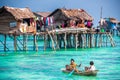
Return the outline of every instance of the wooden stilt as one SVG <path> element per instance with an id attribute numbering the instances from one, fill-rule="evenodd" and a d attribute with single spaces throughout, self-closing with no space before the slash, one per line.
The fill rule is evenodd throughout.
<path id="1" fill-rule="evenodd" d="M 25 34 L 23 34 L 23 50 L 26 51 L 27 51 L 27 35 Z"/>
<path id="2" fill-rule="evenodd" d="M 52 46 L 53 50 L 57 50 L 55 48 L 54 41 L 50 33 L 49 32 L 48 30 L 48 34 L 50 37 L 52 42 Z"/>
<path id="3" fill-rule="evenodd" d="M 92 48 L 92 33 L 88 34 L 90 35 L 90 48 Z"/>
<path id="4" fill-rule="evenodd" d="M 115 45 L 115 43 L 110 33 L 108 33 L 108 37 L 110 41 L 112 47 L 116 46 Z"/>
<path id="5" fill-rule="evenodd" d="M 17 51 L 17 44 L 16 35 L 12 35 L 14 36 L 14 51 Z"/>
<path id="6" fill-rule="evenodd" d="M 99 45 L 97 46 L 101 47 L 102 45 L 102 34 L 99 34 Z"/>
<path id="7" fill-rule="evenodd" d="M 78 37 L 79 41 L 79 47 L 82 48 L 82 35 L 80 33 Z"/>
<path id="8" fill-rule="evenodd" d="M 47 44 L 47 34 L 44 34 L 44 50 L 46 50 Z"/>
<path id="9" fill-rule="evenodd" d="M 90 48 L 90 34 L 88 34 L 88 48 Z"/>
<path id="10" fill-rule="evenodd" d="M 82 39 L 82 48 L 85 48 L 86 44 L 86 42 L 85 35 L 83 34 L 81 35 Z"/>
<path id="11" fill-rule="evenodd" d="M 86 49 L 88 46 L 88 34 L 86 34 L 85 38 L 86 36 Z"/>
<path id="12" fill-rule="evenodd" d="M 59 38 L 59 46 L 61 49 L 62 45 L 62 34 L 60 34 L 58 40 Z"/>
<path id="13" fill-rule="evenodd" d="M 92 47 L 95 47 L 95 43 L 94 45 L 95 41 L 95 37 L 93 33 L 92 35 Z"/>
<path id="14" fill-rule="evenodd" d="M 95 47 L 97 47 L 98 39 L 98 34 L 95 34 Z"/>
<path id="15" fill-rule="evenodd" d="M 48 40 L 47 42 L 48 44 L 49 49 L 50 47 L 50 36 L 47 36 Z"/>
<path id="16" fill-rule="evenodd" d="M 4 50 L 6 53 L 6 37 L 7 37 L 5 33 L 4 38 Z"/>
<path id="17" fill-rule="evenodd" d="M 55 45 L 57 50 L 58 48 L 59 50 L 59 47 L 57 39 L 57 34 L 53 33 L 53 39 L 55 43 L 54 47 Z"/>
<path id="18" fill-rule="evenodd" d="M 7 48 L 7 46 L 6 46 L 6 39 L 4 38 L 4 42 L 3 42 L 0 40 L 0 41 L 4 48 L 4 51 L 7 51 L 8 50 L 9 51 L 9 48 Z M 5 50 L 5 48 L 7 49 Z M 6 35 L 7 38 L 7 35 Z M 5 37 L 5 36 L 4 37 Z"/>
<path id="19" fill-rule="evenodd" d="M 107 46 L 107 40 L 108 42 L 107 32 L 106 34 L 106 48 Z"/>
<path id="20" fill-rule="evenodd" d="M 86 48 L 86 41 L 87 43 L 86 38 L 86 34 L 83 34 L 84 40 L 84 48 Z"/>
<path id="21" fill-rule="evenodd" d="M 72 46 L 72 41 L 73 37 L 71 33 L 70 32 L 69 38 L 70 48 L 74 46 Z"/>
<path id="22" fill-rule="evenodd" d="M 34 50 L 38 51 L 38 47 L 37 42 L 36 33 L 34 36 Z"/>
<path id="23" fill-rule="evenodd" d="M 75 46 L 77 50 L 78 44 L 78 32 L 75 36 L 75 41 L 76 43 Z"/>
<path id="24" fill-rule="evenodd" d="M 64 40 L 65 46 L 64 44 L 66 50 L 67 46 L 67 42 L 66 37 L 67 33 L 65 32 L 64 36 Z"/>

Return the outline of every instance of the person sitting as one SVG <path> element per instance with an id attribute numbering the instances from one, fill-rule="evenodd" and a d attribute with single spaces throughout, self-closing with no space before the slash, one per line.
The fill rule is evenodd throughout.
<path id="1" fill-rule="evenodd" d="M 78 23 L 77 26 L 79 28 L 84 28 L 85 26 L 84 22 L 82 21 Z"/>
<path id="2" fill-rule="evenodd" d="M 87 23 L 87 28 L 92 28 L 93 24 L 91 20 L 88 20 Z"/>
<path id="3" fill-rule="evenodd" d="M 72 68 L 71 70 L 70 65 L 67 65 L 65 66 L 67 71 L 72 71 Z"/>
<path id="4" fill-rule="evenodd" d="M 94 67 L 94 62 L 92 61 L 90 61 L 90 67 L 85 67 L 85 71 L 92 71 L 96 70 L 95 65 Z"/>
<path id="5" fill-rule="evenodd" d="M 71 59 L 70 68 L 72 71 L 73 69 L 77 72 L 78 72 L 77 67 L 76 69 L 77 65 L 74 60 L 75 59 Z"/>

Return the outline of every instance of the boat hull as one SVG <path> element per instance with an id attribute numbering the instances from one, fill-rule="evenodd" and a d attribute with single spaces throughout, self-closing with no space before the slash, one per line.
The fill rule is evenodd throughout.
<path id="1" fill-rule="evenodd" d="M 96 70 L 92 71 L 83 71 L 85 72 L 81 71 L 77 72 L 73 72 L 73 76 L 74 75 L 87 76 L 96 76 L 98 71 L 99 70 Z M 61 68 L 62 72 L 67 73 L 69 73 L 72 72 L 64 69 L 62 69 Z"/>

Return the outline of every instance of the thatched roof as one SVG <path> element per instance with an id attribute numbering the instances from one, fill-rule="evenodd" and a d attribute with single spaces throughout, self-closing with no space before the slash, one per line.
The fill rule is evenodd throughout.
<path id="1" fill-rule="evenodd" d="M 13 18 L 14 16 L 16 20 L 20 20 L 26 18 L 34 18 L 35 16 L 30 10 L 29 8 L 15 8 L 6 6 L 2 6 L 4 7 L 0 8 L 0 13 L 1 13 L 5 11 L 6 11 L 12 14 L 13 16 Z"/>
<path id="2" fill-rule="evenodd" d="M 89 15 L 85 10 L 81 9 L 56 9 L 54 12 L 49 15 L 50 16 L 54 16 L 54 14 L 55 14 L 59 11 L 63 14 L 59 15 L 57 16 L 64 16 L 69 19 L 73 19 L 76 20 L 80 19 L 85 20 L 93 20 L 92 16 Z"/>
<path id="3" fill-rule="evenodd" d="M 50 15 L 51 12 L 34 12 L 35 15 L 42 17 L 48 17 L 46 16 Z"/>

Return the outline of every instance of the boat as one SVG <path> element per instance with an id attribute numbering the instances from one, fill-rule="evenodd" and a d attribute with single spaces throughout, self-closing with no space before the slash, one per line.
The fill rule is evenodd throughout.
<path id="1" fill-rule="evenodd" d="M 96 76 L 98 71 L 99 70 L 96 70 L 92 71 L 85 71 L 73 72 L 73 76 L 74 75 L 87 76 Z M 60 69 L 62 70 L 62 72 L 66 73 L 70 73 L 72 71 L 69 71 L 64 68 Z"/>

